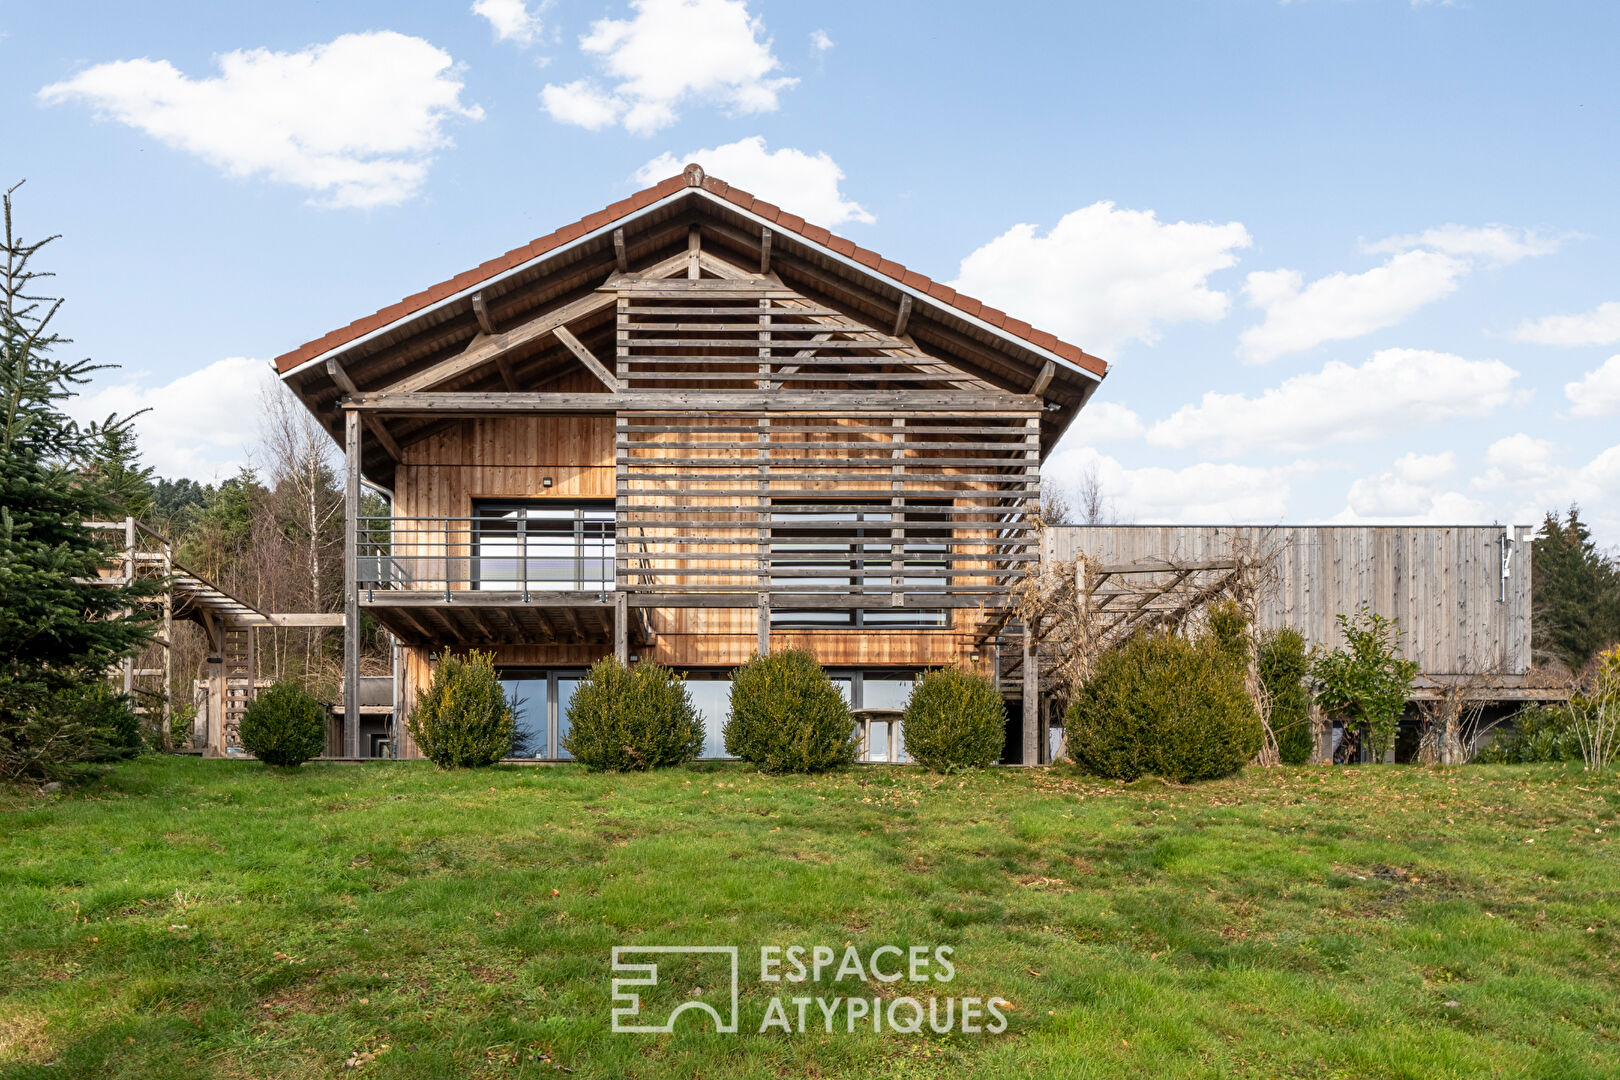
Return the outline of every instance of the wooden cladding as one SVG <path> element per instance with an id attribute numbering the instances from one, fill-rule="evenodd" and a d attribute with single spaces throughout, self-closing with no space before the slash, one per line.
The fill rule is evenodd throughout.
<path id="1" fill-rule="evenodd" d="M 615 422 L 618 586 L 639 606 L 759 606 L 776 625 L 947 626 L 949 609 L 1005 607 L 1012 579 L 1036 556 L 1031 513 L 1038 487 L 1040 412 L 921 352 L 907 340 L 872 329 L 767 280 L 619 282 L 616 376 L 622 391 L 640 399 L 668 393 L 669 409 L 620 409 Z M 679 407 L 684 394 L 766 396 L 780 405 L 766 414 L 742 410 L 699 412 Z M 972 393 L 982 394 L 980 411 L 934 407 L 921 392 L 878 412 L 869 408 L 875 396 L 899 391 L 936 391 L 939 403 Z M 780 408 L 791 400 L 815 407 Z"/>

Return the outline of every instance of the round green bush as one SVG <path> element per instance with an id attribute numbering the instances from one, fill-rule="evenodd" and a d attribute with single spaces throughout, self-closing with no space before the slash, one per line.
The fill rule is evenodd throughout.
<path id="1" fill-rule="evenodd" d="M 1143 635 L 1100 657 L 1095 671 L 1069 709 L 1065 731 L 1068 752 L 1077 765 L 1100 776 L 1130 780 L 1150 772 L 1181 783 L 1233 774 L 1257 753 L 1262 737 L 1261 725 L 1243 686 L 1242 670 L 1210 636 L 1195 642 L 1171 635 Z"/>
<path id="2" fill-rule="evenodd" d="M 327 712 L 322 703 L 293 681 L 281 681 L 259 694 L 249 703 L 239 727 L 239 736 L 243 747 L 269 766 L 295 767 L 321 754 L 324 750 Z"/>
<path id="3" fill-rule="evenodd" d="M 855 724 L 847 703 L 813 655 L 806 651 L 790 649 L 755 658 L 733 673 L 729 715 L 723 732 L 726 751 L 768 773 L 815 773 L 847 765 L 856 757 Z"/>
<path id="4" fill-rule="evenodd" d="M 958 668 L 944 668 L 926 672 L 914 686 L 904 712 L 902 732 L 906 753 L 919 764 L 938 772 L 989 766 L 997 760 L 1005 742 L 1006 718 L 1003 702 L 988 677 Z"/>
<path id="5" fill-rule="evenodd" d="M 515 716 L 493 666 L 492 653 L 471 651 L 463 659 L 447 652 L 441 659 L 428 689 L 421 695 L 406 724 L 421 753 L 442 768 L 480 767 L 494 764 L 512 752 L 516 730 Z"/>
<path id="6" fill-rule="evenodd" d="M 608 656 L 593 665 L 586 680 L 577 687 L 568 707 L 569 734 L 561 740 L 563 747 L 577 760 L 596 771 L 639 771 L 680 764 L 693 760 L 703 748 L 704 730 L 683 681 L 661 665 L 645 661 L 627 669 L 616 657 Z"/>

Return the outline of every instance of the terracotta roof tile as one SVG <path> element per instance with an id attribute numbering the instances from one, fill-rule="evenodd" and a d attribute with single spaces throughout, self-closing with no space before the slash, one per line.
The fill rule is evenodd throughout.
<path id="1" fill-rule="evenodd" d="M 522 265 L 577 238 L 601 229 L 690 186 L 697 186 L 792 233 L 854 261 L 956 309 L 1059 356 L 1098 375 L 1106 374 L 1107 364 L 1079 348 L 944 285 L 852 242 L 690 166 L 685 171 L 502 255 L 324 335 L 277 358 L 276 365 L 282 372 L 475 286 L 511 268 Z"/>

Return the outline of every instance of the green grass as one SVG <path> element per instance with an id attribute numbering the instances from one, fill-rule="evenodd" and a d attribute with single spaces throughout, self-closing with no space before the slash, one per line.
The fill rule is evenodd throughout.
<path id="1" fill-rule="evenodd" d="M 1202 1076 L 1559 1077 L 1620 1075 L 1620 799 L 1616 784 L 1557 767 L 1281 769 L 1196 787 L 1094 782 L 1069 771 L 1000 771 L 943 779 L 907 769 L 866 768 L 824 778 L 765 778 L 738 766 L 703 766 L 646 776 L 592 776 L 573 768 L 507 768 L 445 775 L 425 765 L 307 766 L 286 776 L 246 762 L 146 758 L 64 798 L 0 792 L 0 1077 L 331 1077 L 355 1059 L 361 1076 L 666 1077 Z M 1004 1035 L 824 1034 L 812 1005 L 810 1034 L 756 1033 L 770 995 L 796 989 L 756 982 L 760 944 L 953 945 L 956 981 L 918 988 L 873 982 L 854 994 L 1002 995 L 1013 1003 Z M 635 942 L 742 946 L 742 1034 L 720 1036 L 683 1023 L 673 1036 L 610 1034 L 610 949 Z M 799 993 L 849 995 L 851 981 Z"/>

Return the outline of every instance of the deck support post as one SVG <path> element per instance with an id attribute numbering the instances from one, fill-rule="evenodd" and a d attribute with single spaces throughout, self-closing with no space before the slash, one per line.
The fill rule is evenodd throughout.
<path id="1" fill-rule="evenodd" d="M 360 658 L 358 592 L 358 557 L 360 493 L 361 422 L 358 412 L 346 410 L 344 414 L 345 430 L 344 448 L 345 458 L 344 508 L 345 512 L 344 561 L 344 706 L 343 754 L 346 758 L 360 757 Z"/>
<path id="2" fill-rule="evenodd" d="M 1035 765 L 1041 762 L 1040 730 L 1039 673 L 1036 655 L 1035 632 L 1033 627 L 1025 626 L 1023 637 L 1023 764 Z"/>
<path id="3" fill-rule="evenodd" d="M 628 665 L 630 659 L 628 623 L 628 593 L 622 589 L 614 593 L 614 642 L 615 654 L 620 663 Z"/>

